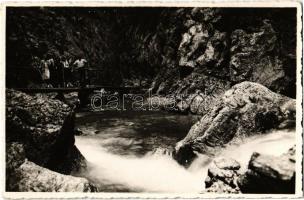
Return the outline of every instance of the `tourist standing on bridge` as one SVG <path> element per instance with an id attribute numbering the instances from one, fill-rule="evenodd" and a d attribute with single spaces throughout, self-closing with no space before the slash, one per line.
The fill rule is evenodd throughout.
<path id="1" fill-rule="evenodd" d="M 72 76 L 71 67 L 71 60 L 67 60 L 67 59 L 64 55 L 61 61 L 61 62 L 63 66 L 63 73 L 64 87 L 68 87 L 72 84 L 71 83 L 70 84 Z"/>
<path id="2" fill-rule="evenodd" d="M 58 86 L 58 88 L 63 86 L 63 66 L 61 62 L 61 58 L 60 55 L 56 54 L 54 56 L 54 81 L 57 88 Z"/>
<path id="3" fill-rule="evenodd" d="M 50 82 L 49 87 L 56 87 L 57 85 L 57 73 L 54 59 L 50 56 L 47 56 L 45 62 L 45 63 L 49 71 L 49 75 L 50 79 L 49 84 Z"/>
<path id="4" fill-rule="evenodd" d="M 86 83 L 86 69 L 85 69 L 87 64 L 87 60 L 83 58 L 79 57 L 78 58 L 74 63 L 75 68 L 74 69 L 79 72 L 80 76 L 80 85 L 81 87 L 85 87 Z"/>
<path id="5" fill-rule="evenodd" d="M 51 73 L 52 75 L 51 70 L 53 69 L 54 65 L 54 61 L 53 59 L 49 59 L 47 60 L 43 59 L 42 61 L 41 59 L 41 68 L 42 74 L 41 72 L 43 82 L 46 84 L 46 87 L 52 87 L 51 82 Z"/>
<path id="6" fill-rule="evenodd" d="M 50 71 L 46 61 L 44 59 L 42 60 L 41 61 L 41 67 L 40 65 L 41 72 L 41 76 L 43 83 L 47 86 L 45 87 L 49 87 L 50 81 Z"/>

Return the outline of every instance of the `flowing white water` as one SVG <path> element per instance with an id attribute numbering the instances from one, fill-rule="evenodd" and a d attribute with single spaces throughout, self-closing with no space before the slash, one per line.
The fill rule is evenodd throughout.
<path id="1" fill-rule="evenodd" d="M 173 159 L 166 155 L 154 155 L 148 154 L 142 157 L 116 155 L 106 150 L 98 141 L 93 138 L 87 138 L 84 136 L 78 136 L 76 139 L 76 145 L 89 162 L 89 169 L 86 175 L 89 178 L 96 180 L 101 183 L 106 183 L 119 184 L 124 186 L 132 191 L 159 192 L 178 192 L 197 193 L 203 190 L 204 186 L 204 181 L 207 174 L 208 165 L 212 159 L 200 154 L 198 158 L 193 162 L 191 166 L 187 169 L 177 164 Z M 251 155 L 254 151 L 274 155 L 279 155 L 287 151 L 295 142 L 295 136 L 294 132 L 282 131 L 278 131 L 265 135 L 256 136 L 248 138 L 239 143 L 227 146 L 220 154 L 219 156 L 234 158 L 246 167 Z"/>
<path id="2" fill-rule="evenodd" d="M 82 153 L 90 163 L 89 177 L 94 177 L 95 180 L 98 179 L 102 182 L 110 182 L 118 184 L 127 185 L 132 190 L 139 190 L 155 192 L 188 192 L 199 191 L 202 187 L 202 175 L 189 172 L 183 167 L 178 164 L 171 158 L 165 155 L 148 155 L 140 158 L 131 156 L 127 156 L 115 155 L 108 152 L 96 142 L 92 139 L 81 138 L 77 137 L 76 140 L 76 144 Z"/>
<path id="3" fill-rule="evenodd" d="M 241 143 L 228 146 L 224 150 L 219 156 L 233 158 L 239 162 L 244 170 L 246 169 L 250 159 L 253 152 L 257 152 L 262 154 L 266 154 L 275 156 L 279 156 L 282 154 L 287 152 L 289 148 L 291 148 L 295 143 L 295 131 L 281 130 L 277 131 L 274 131 L 270 133 L 263 135 L 258 135 L 244 139 Z"/>

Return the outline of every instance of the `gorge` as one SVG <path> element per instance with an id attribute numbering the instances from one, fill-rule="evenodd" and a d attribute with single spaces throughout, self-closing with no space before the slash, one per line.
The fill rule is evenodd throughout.
<path id="1" fill-rule="evenodd" d="M 6 191 L 65 192 L 152 192 L 175 193 L 278 193 L 295 194 L 296 92 L 296 8 L 206 8 L 134 7 L 7 7 L 6 36 Z M 161 103 L 158 110 L 140 109 L 93 111 L 89 100 L 87 105 L 79 107 L 77 93 L 65 93 L 60 98 L 57 93 L 35 94 L 20 92 L 17 88 L 44 88 L 45 84 L 41 78 L 37 67 L 42 59 L 50 58 L 58 62 L 63 58 L 73 60 L 80 57 L 88 61 L 88 85 L 99 85 L 123 87 L 139 87 L 147 91 L 141 97 L 147 103 L 152 101 Z M 70 83 L 75 86 L 79 77 L 70 78 Z M 147 92 L 154 95 L 148 97 Z"/>

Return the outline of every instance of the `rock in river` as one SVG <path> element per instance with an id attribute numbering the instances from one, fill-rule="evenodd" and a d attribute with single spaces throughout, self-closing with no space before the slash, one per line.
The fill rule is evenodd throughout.
<path id="1" fill-rule="evenodd" d="M 236 161 L 232 159 L 220 157 L 215 159 L 209 166 L 208 170 L 208 174 L 205 181 L 206 192 L 219 193 L 258 193 L 273 194 L 277 193 L 286 194 L 290 194 L 295 192 L 295 146 L 288 150 L 288 152 L 279 156 L 275 156 L 253 152 L 246 171 L 242 172 L 240 170 L 240 164 Z"/>
<path id="2" fill-rule="evenodd" d="M 239 188 L 237 184 L 237 178 L 239 177 L 240 173 L 239 174 L 240 165 L 238 162 L 232 159 L 228 158 L 219 157 L 214 160 L 209 167 L 208 171 L 208 175 L 206 179 L 205 180 L 206 191 L 208 192 L 219 193 L 239 193 Z"/>
<path id="3" fill-rule="evenodd" d="M 240 176 L 238 180 L 238 184 L 242 193 L 285 193 L 295 193 L 295 145 L 286 153 L 278 157 L 267 155 L 262 155 L 258 153 L 253 153 L 250 160 L 249 164 L 248 169 L 245 174 Z"/>
<path id="4" fill-rule="evenodd" d="M 248 136 L 267 132 L 267 130 L 278 128 L 292 128 L 295 124 L 295 100 L 273 92 L 260 84 L 251 82 L 244 82 L 235 85 L 217 100 L 219 103 L 210 111 L 202 117 L 200 121 L 193 125 L 185 138 L 176 144 L 174 157 L 182 164 L 187 164 L 194 158 L 196 152 L 213 155 L 227 143 L 236 137 Z"/>

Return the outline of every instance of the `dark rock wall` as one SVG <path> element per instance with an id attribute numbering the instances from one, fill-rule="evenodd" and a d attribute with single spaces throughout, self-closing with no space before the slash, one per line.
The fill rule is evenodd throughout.
<path id="1" fill-rule="evenodd" d="M 39 78 L 39 74 L 32 72 L 36 57 L 42 60 L 43 56 L 56 57 L 64 55 L 70 58 L 74 58 L 79 55 L 88 59 L 91 69 L 101 69 L 102 73 L 93 73 L 91 77 L 91 83 L 114 85 L 127 85 L 129 80 L 141 80 L 155 92 L 162 94 L 174 93 L 181 94 L 191 94 L 198 90 L 210 96 L 217 96 L 235 84 L 246 80 L 260 83 L 274 91 L 295 98 L 295 83 L 296 27 L 296 9 L 290 8 L 261 9 L 247 8 L 227 8 L 223 9 L 205 8 L 7 8 L 7 83 L 9 87 L 18 84 L 23 86 L 34 80 Z M 20 77 L 20 71 L 16 73 L 15 67 L 26 68 Z"/>
<path id="2" fill-rule="evenodd" d="M 31 82 L 36 83 L 40 81 L 40 75 L 34 68 L 38 61 L 44 58 L 54 58 L 57 64 L 60 56 L 64 56 L 69 59 L 75 60 L 79 56 L 86 58 L 89 62 L 89 67 L 93 69 L 102 70 L 102 72 L 96 71 L 91 73 L 91 82 L 96 84 L 117 85 L 122 84 L 124 79 L 132 78 L 132 75 L 140 77 L 143 76 L 147 77 L 151 76 L 154 70 L 148 62 L 148 58 L 141 51 L 144 45 L 150 45 L 145 42 L 150 37 L 156 26 L 160 13 L 163 9 L 136 9 L 128 8 L 124 9 L 112 8 L 66 8 L 32 7 L 30 8 L 7 8 L 7 51 L 6 55 L 7 65 L 7 86 L 15 86 L 24 87 Z"/>

